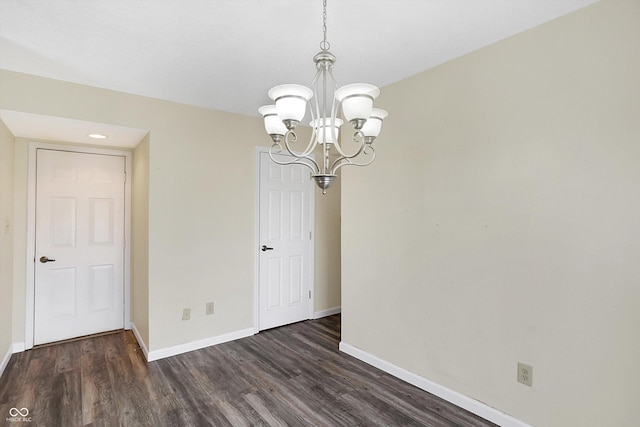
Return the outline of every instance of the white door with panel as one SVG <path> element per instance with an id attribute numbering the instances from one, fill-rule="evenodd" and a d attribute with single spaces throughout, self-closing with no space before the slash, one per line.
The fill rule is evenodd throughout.
<path id="1" fill-rule="evenodd" d="M 300 165 L 279 165 L 273 162 L 267 152 L 260 152 L 259 205 L 259 239 L 260 243 L 259 280 L 259 330 L 267 329 L 309 319 L 310 315 L 309 306 L 312 276 L 311 265 L 311 199 L 313 192 L 308 168 Z"/>
<path id="2" fill-rule="evenodd" d="M 36 173 L 36 221 L 34 306 L 34 344 L 42 344 L 90 334 L 124 328 L 124 212 L 125 158 L 121 156 L 92 154 L 38 149 Z"/>

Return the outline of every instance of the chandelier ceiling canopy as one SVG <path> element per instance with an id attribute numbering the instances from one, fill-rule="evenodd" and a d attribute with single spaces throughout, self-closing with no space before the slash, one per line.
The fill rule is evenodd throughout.
<path id="1" fill-rule="evenodd" d="M 330 45 L 327 39 L 327 22 L 326 0 L 323 0 L 323 39 L 320 43 L 321 50 L 313 58 L 317 70 L 309 88 L 298 84 L 284 84 L 273 87 L 267 94 L 276 104 L 260 107 L 258 111 L 263 116 L 265 128 L 273 142 L 270 151 L 271 160 L 282 165 L 301 164 L 311 169 L 313 178 L 324 194 L 334 181 L 340 168 L 347 165 L 366 166 L 372 163 L 376 157 L 373 142 L 380 133 L 383 120 L 387 117 L 387 112 L 372 106 L 380 91 L 376 86 L 364 83 L 356 83 L 338 87 L 333 74 L 333 66 L 337 58 L 329 51 Z M 306 148 L 294 147 L 298 139 L 295 129 L 304 119 L 307 114 L 307 108 L 311 117 L 309 124 L 313 131 Z M 341 130 L 345 120 L 353 129 L 351 136 L 352 143 L 348 149 L 341 139 Z M 322 156 L 321 161 L 316 161 L 314 153 L 320 144 Z M 277 156 L 285 153 L 288 157 Z"/>

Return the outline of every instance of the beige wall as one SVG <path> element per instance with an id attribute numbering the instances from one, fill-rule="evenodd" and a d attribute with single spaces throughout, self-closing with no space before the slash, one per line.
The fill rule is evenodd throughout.
<path id="1" fill-rule="evenodd" d="M 606 0 L 385 88 L 378 104 L 391 112 L 381 135 L 376 165 L 354 171 L 344 168 L 342 185 L 342 217 L 343 341 L 378 357 L 536 426 L 640 426 L 638 361 L 640 357 L 640 267 L 640 1 Z M 534 365 L 533 388 L 515 382 L 517 361 Z"/>
<path id="2" fill-rule="evenodd" d="M 131 249 L 131 321 L 145 343 L 149 342 L 149 225 L 149 150 L 150 136 L 148 135 L 134 148 L 132 163 L 132 223 L 131 238 L 132 242 Z"/>
<path id="3" fill-rule="evenodd" d="M 0 70 L 0 108 L 4 109 L 125 126 L 150 130 L 149 139 L 134 151 L 133 192 L 136 197 L 133 208 L 133 298 L 132 317 L 141 334 L 148 333 L 146 345 L 150 351 L 253 327 L 255 216 L 255 146 L 269 142 L 259 118 L 242 116 Z M 24 284 L 26 223 L 22 217 L 26 215 L 26 153 L 16 149 L 16 194 L 16 210 L 20 215 L 20 225 L 16 220 L 15 271 L 13 341 L 24 340 Z M 215 316 L 204 316 L 206 301 L 215 301 Z M 184 307 L 192 308 L 191 321 L 180 320 Z M 319 305 L 316 310 L 333 308 Z M 143 194 L 148 186 L 148 200 Z M 148 252 L 144 246 L 148 239 Z"/>
<path id="4" fill-rule="evenodd" d="M 0 363 L 11 349 L 12 341 L 12 309 L 13 265 L 13 172 L 14 148 L 14 137 L 4 123 L 0 120 Z"/>
<path id="5" fill-rule="evenodd" d="M 26 169 L 28 164 L 28 141 L 16 137 L 14 147 L 14 181 L 13 185 L 14 195 L 14 225 L 13 259 L 12 322 L 12 336 L 13 342 L 24 342 L 26 299 L 26 271 L 25 267 L 26 261 L 25 257 L 27 244 L 26 234 L 27 224 L 27 190 L 28 186 Z M 2 80 L 0 77 L 0 85 Z"/>
<path id="6" fill-rule="evenodd" d="M 166 122 L 155 124 L 151 129 L 149 199 L 149 300 L 150 350 L 162 348 L 251 327 L 253 323 L 254 256 L 255 144 L 265 139 L 261 124 L 258 119 L 181 106 L 161 113 Z M 206 301 L 214 301 L 216 315 L 205 316 Z M 192 308 L 191 321 L 181 321 L 183 307 Z"/>
<path id="7" fill-rule="evenodd" d="M 316 287 L 314 303 L 316 312 L 341 307 L 341 291 L 340 262 L 341 258 L 340 217 L 341 179 L 337 178 L 325 195 L 316 188 L 315 209 L 315 254 L 314 258 L 315 276 L 314 280 Z"/>

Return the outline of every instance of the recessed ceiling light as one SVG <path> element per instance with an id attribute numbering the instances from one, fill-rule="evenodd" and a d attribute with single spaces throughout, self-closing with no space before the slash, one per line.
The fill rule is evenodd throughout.
<path id="1" fill-rule="evenodd" d="M 93 134 L 88 134 L 89 137 L 96 139 L 106 139 L 107 137 L 107 136 L 102 134 L 92 133 Z"/>

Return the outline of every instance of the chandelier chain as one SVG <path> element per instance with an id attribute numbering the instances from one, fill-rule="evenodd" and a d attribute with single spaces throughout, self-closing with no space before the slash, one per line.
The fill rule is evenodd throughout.
<path id="1" fill-rule="evenodd" d="M 320 46 L 321 50 L 325 51 L 329 50 L 330 46 L 330 44 L 327 40 L 327 24 L 326 26 L 327 18 L 327 1 L 323 0 L 323 28 L 322 26 L 323 34 L 323 40 L 320 44 Z"/>

